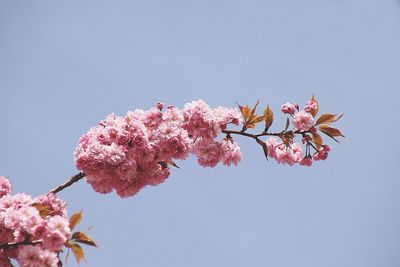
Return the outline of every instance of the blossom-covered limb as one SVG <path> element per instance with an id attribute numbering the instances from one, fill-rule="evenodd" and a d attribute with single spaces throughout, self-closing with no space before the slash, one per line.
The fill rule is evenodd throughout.
<path id="1" fill-rule="evenodd" d="M 33 240 L 35 241 L 30 241 L 14 242 L 0 244 L 0 249 L 4 249 L 16 247 L 24 245 L 33 245 L 40 244 L 44 241 L 40 240 Z"/>
<path id="2" fill-rule="evenodd" d="M 274 114 L 268 105 L 261 115 L 257 115 L 257 106 L 259 102 L 252 108 L 238 104 L 239 109 L 223 107 L 212 108 L 202 100 L 193 101 L 187 104 L 181 109 L 171 106 L 165 107 L 164 103 L 159 103 L 154 107 L 148 110 L 140 110 L 128 111 L 125 116 L 118 116 L 112 113 L 81 137 L 75 152 L 75 166 L 87 176 L 86 180 L 96 192 L 104 194 L 114 191 L 123 198 L 135 195 L 141 188 L 160 184 L 170 176 L 170 166 L 177 166 L 174 161 L 186 159 L 190 154 L 195 155 L 199 164 L 204 167 L 215 167 L 219 162 L 228 166 L 232 164 L 237 165 L 242 158 L 240 149 L 232 135 L 239 135 L 252 138 L 262 147 L 266 156 L 271 157 L 281 164 L 310 166 L 313 161 L 326 158 L 330 148 L 323 143 L 318 131 L 327 135 L 337 141 L 336 137 L 343 136 L 338 129 L 333 128 L 329 125 L 342 117 L 332 114 L 322 114 L 320 118 L 315 118 L 319 109 L 319 105 L 314 96 L 301 111 L 299 104 L 287 103 L 281 106 L 281 111 L 288 115 L 284 129 L 279 132 L 268 132 L 274 120 Z M 248 133 L 262 123 L 265 123 L 263 131 L 257 134 Z M 227 129 L 242 124 L 241 130 Z M 296 136 L 301 136 L 301 144 L 295 141 Z M 225 134 L 221 141 L 220 134 Z M 268 140 L 262 139 L 269 136 Z M 311 153 L 311 148 L 316 150 Z"/>

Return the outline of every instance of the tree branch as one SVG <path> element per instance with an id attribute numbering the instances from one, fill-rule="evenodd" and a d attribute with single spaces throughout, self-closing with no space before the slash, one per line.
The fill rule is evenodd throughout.
<path id="1" fill-rule="evenodd" d="M 245 128 L 241 131 L 229 130 L 223 130 L 221 131 L 229 136 L 233 134 L 239 135 L 252 138 L 253 139 L 262 147 L 264 154 L 267 160 L 268 160 L 268 149 L 266 143 L 260 139 L 260 137 L 267 136 L 276 136 L 282 138 L 290 138 L 292 139 L 296 134 L 304 136 L 305 134 L 310 133 L 310 131 L 306 131 L 302 132 L 298 131 L 284 131 L 277 133 L 269 133 L 265 131 L 261 133 L 257 134 L 253 134 L 247 133 Z"/>
<path id="2" fill-rule="evenodd" d="M 42 243 L 42 240 L 37 240 L 33 241 L 28 241 L 16 242 L 6 243 L 0 244 L 0 249 L 4 249 L 11 248 L 22 245 L 34 245 Z"/>
<path id="3" fill-rule="evenodd" d="M 257 134 L 251 134 L 244 131 L 246 130 L 238 131 L 232 130 L 228 130 L 224 129 L 226 130 L 222 130 L 222 132 L 228 135 L 237 134 L 235 135 L 240 135 L 254 139 L 257 143 L 263 147 L 264 152 L 267 157 L 267 150 L 265 142 L 260 139 L 260 137 L 265 136 L 273 136 L 282 137 L 286 135 L 292 135 L 299 134 L 303 135 L 309 132 L 291 131 L 284 131 L 277 133 L 272 133 L 264 132 Z M 55 194 L 61 191 L 82 179 L 86 176 L 84 172 L 79 172 L 79 173 L 71 177 L 64 183 L 49 191 L 47 194 L 53 193 Z"/>
<path id="4" fill-rule="evenodd" d="M 257 134 L 253 134 L 247 133 L 243 131 L 227 130 L 222 130 L 223 133 L 228 134 L 233 134 L 240 135 L 256 139 L 259 137 L 266 136 L 276 136 L 278 137 L 283 136 L 287 133 L 291 133 L 290 132 L 294 134 L 303 135 L 307 133 L 310 133 L 310 131 L 306 131 L 302 132 L 298 131 L 284 131 L 277 133 L 272 133 L 264 132 Z"/>
<path id="5" fill-rule="evenodd" d="M 64 183 L 58 186 L 47 193 L 48 194 L 53 193 L 55 194 L 59 192 L 77 182 L 82 179 L 86 176 L 85 173 L 81 172 L 79 172 L 79 173 L 73 176 L 68 180 Z"/>

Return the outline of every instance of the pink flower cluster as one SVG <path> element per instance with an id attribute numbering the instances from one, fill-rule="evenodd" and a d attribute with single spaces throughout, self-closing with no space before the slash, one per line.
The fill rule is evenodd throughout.
<path id="1" fill-rule="evenodd" d="M 293 115 L 295 114 L 296 110 L 300 109 L 299 108 L 298 104 L 292 104 L 288 102 L 286 103 L 281 106 L 281 110 L 284 114 L 288 114 Z"/>
<path id="2" fill-rule="evenodd" d="M 70 237 L 70 232 L 69 223 L 66 214 L 66 204 L 53 194 L 38 197 L 33 199 L 28 195 L 22 193 L 11 195 L 10 184 L 8 180 L 4 177 L 0 177 L 0 190 L 1 194 L 0 203 L 0 244 L 39 241 L 34 245 L 22 245 L 0 249 L 0 266 L 5 267 L 12 266 L 9 259 L 15 259 L 21 267 L 33 267 L 40 266 L 57 267 L 59 263 L 58 253 L 60 253 L 62 247 Z"/>
<path id="3" fill-rule="evenodd" d="M 308 146 L 304 154 L 301 145 L 287 140 L 278 140 L 271 136 L 266 143 L 268 150 L 268 156 L 273 158 L 280 164 L 287 164 L 291 166 L 297 163 L 304 166 L 311 166 L 314 161 L 323 160 L 327 159 L 328 153 L 331 148 L 327 145 L 322 145 L 312 156 Z M 298 104 L 285 103 L 281 107 L 282 112 L 291 116 L 295 130 L 301 133 L 315 130 L 314 125 L 314 118 L 312 113 L 318 111 L 318 102 L 310 100 L 306 104 L 304 110 L 300 110 Z"/>
<path id="4" fill-rule="evenodd" d="M 314 125 L 314 123 L 313 116 L 309 113 L 303 110 L 294 114 L 293 118 L 293 122 L 295 129 L 301 132 L 307 131 L 311 129 Z"/>
<path id="5" fill-rule="evenodd" d="M 282 142 L 280 142 L 275 138 L 272 137 L 267 140 L 266 144 L 268 149 L 268 156 L 273 158 L 280 164 L 287 164 L 291 166 L 292 166 L 296 163 L 298 163 L 302 160 L 303 156 L 303 152 L 301 147 L 300 145 L 295 143 L 288 145 L 287 145 Z"/>
<path id="6" fill-rule="evenodd" d="M 311 112 L 315 111 L 318 107 L 316 102 L 314 101 L 308 101 L 306 105 L 305 109 L 300 111 L 299 108 L 298 104 L 292 104 L 288 102 L 288 103 L 284 104 L 281 106 L 281 110 L 284 114 L 288 114 L 292 116 L 293 118 L 293 123 L 295 127 L 295 130 L 301 131 L 302 132 L 310 130 L 311 127 L 314 126 L 313 116 L 312 116 Z"/>
<path id="7" fill-rule="evenodd" d="M 268 150 L 268 156 L 275 159 L 279 164 L 287 164 L 291 166 L 296 165 L 294 164 L 299 164 L 303 166 L 311 166 L 314 161 L 322 160 L 326 160 L 328 156 L 328 152 L 330 151 L 330 146 L 326 145 L 321 146 L 319 150 L 312 155 L 311 156 L 310 152 L 303 153 L 303 150 L 300 144 L 294 143 L 288 145 L 281 141 L 278 141 L 275 137 L 270 137 L 266 143 Z"/>
<path id="8" fill-rule="evenodd" d="M 190 102 L 181 110 L 169 105 L 165 110 L 163 104 L 159 103 L 148 111 L 140 110 L 130 111 L 123 117 L 111 114 L 81 137 L 74 154 L 76 167 L 86 174 L 88 182 L 97 193 L 109 193 L 114 190 L 121 197 L 126 197 L 134 195 L 142 188 L 148 185 L 157 185 L 161 183 L 170 175 L 169 164 L 174 164 L 173 160 L 183 160 L 190 154 L 196 155 L 199 164 L 205 167 L 213 167 L 220 162 L 226 165 L 237 164 L 241 159 L 240 147 L 230 138 L 226 138 L 221 141 L 214 140 L 228 124 L 238 125 L 241 116 L 237 109 L 231 109 L 223 107 L 212 109 L 202 100 Z"/>
<path id="9" fill-rule="evenodd" d="M 305 108 L 303 109 L 307 112 L 312 113 L 318 110 L 318 103 L 315 101 L 312 100 L 307 102 Z"/>

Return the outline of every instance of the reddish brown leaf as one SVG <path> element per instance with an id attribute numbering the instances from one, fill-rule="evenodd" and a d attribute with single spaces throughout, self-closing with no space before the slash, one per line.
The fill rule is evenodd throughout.
<path id="1" fill-rule="evenodd" d="M 267 160 L 268 160 L 268 148 L 266 144 L 264 143 L 262 146 L 264 154 Z"/>
<path id="2" fill-rule="evenodd" d="M 264 121 L 265 118 L 263 114 L 262 116 L 255 116 L 252 121 L 252 122 L 257 123 L 262 122 L 260 121 Z"/>
<path id="3" fill-rule="evenodd" d="M 317 100 L 315 99 L 314 94 L 313 95 L 310 101 L 312 101 L 316 103 L 317 104 L 317 108 L 316 109 L 311 111 L 312 116 L 314 117 L 318 114 L 319 108 L 319 104 Z"/>
<path id="4" fill-rule="evenodd" d="M 259 102 L 259 101 L 258 99 L 255 105 L 252 110 L 251 114 L 255 114 L 257 106 L 258 106 Z"/>
<path id="5" fill-rule="evenodd" d="M 340 131 L 339 129 L 334 128 L 327 125 L 321 125 L 319 128 L 319 130 L 336 141 L 339 142 L 335 137 L 345 137 Z"/>
<path id="6" fill-rule="evenodd" d="M 256 110 L 256 108 L 259 102 L 257 100 L 257 102 L 253 108 L 254 109 L 251 109 L 247 106 L 242 106 L 237 103 L 241 112 L 243 119 L 243 127 L 247 129 L 248 128 L 255 128 L 256 124 L 264 120 L 264 116 L 258 116 L 255 114 Z"/>
<path id="7" fill-rule="evenodd" d="M 36 208 L 39 212 L 39 213 L 42 218 L 45 218 L 50 215 L 54 212 L 51 207 L 51 206 L 40 204 L 42 203 L 33 203 L 32 206 Z"/>
<path id="8" fill-rule="evenodd" d="M 267 160 L 268 160 L 268 148 L 266 144 L 266 143 L 261 140 L 257 138 L 256 140 L 258 144 L 260 144 L 262 146 L 264 154 Z"/>
<path id="9" fill-rule="evenodd" d="M 263 114 L 265 118 L 265 130 L 268 131 L 268 130 L 272 124 L 274 120 L 274 115 L 272 111 L 269 106 L 268 104 L 267 108 L 264 109 L 264 113 Z"/>
<path id="10" fill-rule="evenodd" d="M 80 213 L 76 213 L 71 216 L 69 220 L 69 226 L 72 231 L 78 223 L 82 220 L 83 216 L 83 211 L 78 212 Z"/>
<path id="11" fill-rule="evenodd" d="M 237 103 L 238 106 L 241 112 L 243 120 L 243 126 L 247 128 L 246 125 L 247 121 L 248 121 L 251 114 L 251 109 L 247 106 L 243 106 Z"/>
<path id="12" fill-rule="evenodd" d="M 340 137 L 345 137 L 341 132 L 339 129 L 334 128 L 327 125 L 322 125 L 318 128 L 322 131 L 324 131 L 335 137 L 342 136 Z"/>
<path id="13" fill-rule="evenodd" d="M 69 250 L 68 248 L 67 253 L 64 260 L 66 264 L 68 261 L 70 253 L 70 249 Z M 65 245 L 66 247 L 70 248 L 69 241 L 70 242 L 69 240 Z"/>
<path id="14" fill-rule="evenodd" d="M 318 150 L 320 149 L 323 143 L 322 137 L 317 133 L 312 133 L 313 139 L 312 139 Z"/>
<path id="15" fill-rule="evenodd" d="M 290 121 L 288 117 L 286 121 L 285 130 L 283 131 L 287 131 L 289 127 L 290 123 Z"/>
<path id="16" fill-rule="evenodd" d="M 71 239 L 75 241 L 76 242 L 85 244 L 91 246 L 97 247 L 97 245 L 93 239 L 84 233 L 82 232 L 76 232 L 72 235 Z"/>
<path id="17" fill-rule="evenodd" d="M 78 264 L 80 264 L 80 262 L 82 259 L 85 260 L 84 256 L 84 252 L 80 245 L 75 243 L 71 243 L 70 246 L 72 250 L 72 252 L 73 252 Z"/>
<path id="18" fill-rule="evenodd" d="M 311 101 L 315 101 L 316 103 L 315 95 L 313 93 L 311 100 Z"/>
<path id="19" fill-rule="evenodd" d="M 238 106 L 240 110 L 244 121 L 248 120 L 247 119 L 251 113 L 251 111 L 249 107 L 247 106 L 243 106 L 237 103 Z"/>
<path id="20" fill-rule="evenodd" d="M 325 124 L 329 124 L 338 121 L 343 115 L 343 114 L 339 116 L 340 115 L 334 114 L 330 114 L 324 113 L 326 114 L 322 114 L 317 120 L 315 125 Z"/>
<path id="21" fill-rule="evenodd" d="M 180 168 L 179 169 L 181 168 L 171 159 L 165 162 L 169 163 L 168 164 L 176 168 Z"/>

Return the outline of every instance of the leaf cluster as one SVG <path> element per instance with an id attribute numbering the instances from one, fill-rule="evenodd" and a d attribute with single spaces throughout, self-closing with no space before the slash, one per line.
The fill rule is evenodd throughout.
<path id="1" fill-rule="evenodd" d="M 93 239 L 85 233 L 80 231 L 77 231 L 72 234 L 71 238 L 67 241 L 66 246 L 68 249 L 68 253 L 66 259 L 66 261 L 69 255 L 69 249 L 71 249 L 73 253 L 78 264 L 82 261 L 80 260 L 85 260 L 84 251 L 82 247 L 78 243 L 83 244 L 90 246 L 97 247 L 97 245 Z M 76 225 L 80 223 L 83 217 L 83 212 L 81 211 L 79 212 L 74 214 L 70 217 L 69 224 L 71 231 L 76 227 Z"/>
<path id="2" fill-rule="evenodd" d="M 238 106 L 242 115 L 243 120 L 242 122 L 243 126 L 242 131 L 244 131 L 248 129 L 254 129 L 258 123 L 265 121 L 265 132 L 269 129 L 272 124 L 274 120 L 274 115 L 272 111 L 269 106 L 269 105 L 265 108 L 262 115 L 257 115 L 256 112 L 257 107 L 259 103 L 259 101 L 258 100 L 252 109 L 248 105 L 244 106 L 237 103 Z"/>

